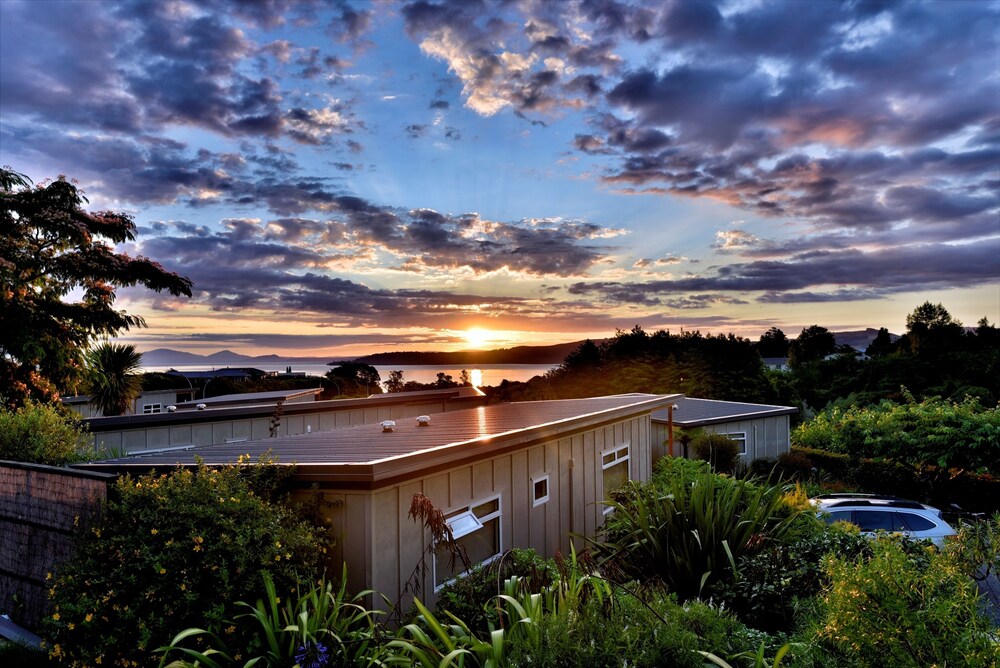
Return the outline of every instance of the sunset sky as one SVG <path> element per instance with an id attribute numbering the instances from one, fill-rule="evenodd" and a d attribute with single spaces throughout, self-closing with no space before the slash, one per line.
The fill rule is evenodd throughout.
<path id="1" fill-rule="evenodd" d="M 425 2 L 304 2 L 292 0 L 128 3 L 2 0 L 0 15 L 0 161 L 38 182 L 62 174 L 77 180 L 95 209 L 126 210 L 140 227 L 137 242 L 122 249 L 147 256 L 194 280 L 193 300 L 123 290 L 117 305 L 146 317 L 149 327 L 122 337 L 144 350 L 165 347 L 204 353 L 227 348 L 250 354 L 345 355 L 394 350 L 442 350 L 567 342 L 634 327 L 758 336 L 773 325 L 793 336 L 812 323 L 838 330 L 885 326 L 903 332 L 906 314 L 923 301 L 941 302 L 966 325 L 1000 318 L 1000 6 L 989 0 L 718 1 L 533 0 Z"/>

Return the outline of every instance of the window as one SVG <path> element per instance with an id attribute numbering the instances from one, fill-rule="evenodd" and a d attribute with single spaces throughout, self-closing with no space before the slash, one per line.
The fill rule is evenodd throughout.
<path id="1" fill-rule="evenodd" d="M 937 527 L 934 523 L 927 519 L 912 513 L 899 513 L 902 523 L 906 525 L 910 531 L 918 532 L 919 531 L 928 531 Z"/>
<path id="2" fill-rule="evenodd" d="M 500 519 L 501 513 L 500 496 L 476 502 L 467 507 L 451 513 L 445 518 L 459 547 L 463 548 L 471 566 L 488 563 L 500 555 L 502 550 L 500 532 Z M 434 553 L 434 574 L 435 590 L 439 589 L 447 583 L 464 574 L 465 568 L 461 558 L 453 556 L 449 550 L 441 546 Z"/>
<path id="3" fill-rule="evenodd" d="M 853 518 L 852 515 L 852 511 L 835 511 L 823 514 L 823 519 L 829 524 L 839 521 L 848 522 L 852 522 Z"/>
<path id="4" fill-rule="evenodd" d="M 549 500 L 549 474 L 544 474 L 540 476 L 532 478 L 532 499 L 533 507 L 541 505 L 545 503 Z"/>
<path id="5" fill-rule="evenodd" d="M 606 500 L 615 491 L 622 487 L 629 479 L 630 446 L 626 444 L 621 446 L 602 452 L 602 470 L 603 494 Z M 610 513 L 614 508 L 605 505 L 604 514 Z"/>
<path id="6" fill-rule="evenodd" d="M 739 455 L 745 455 L 748 453 L 747 448 L 746 432 L 738 432 L 736 433 L 726 433 L 725 435 L 732 440 L 736 442 L 739 448 Z"/>
<path id="7" fill-rule="evenodd" d="M 147 414 L 162 413 L 162 403 L 154 403 L 152 404 L 147 404 L 143 406 L 143 414 Z"/>

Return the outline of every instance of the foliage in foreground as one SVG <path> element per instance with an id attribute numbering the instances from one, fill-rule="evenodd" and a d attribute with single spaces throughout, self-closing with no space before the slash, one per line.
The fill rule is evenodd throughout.
<path id="1" fill-rule="evenodd" d="M 883 536 L 874 541 L 871 559 L 856 561 L 832 554 L 825 560 L 824 567 L 831 584 L 820 599 L 816 637 L 820 646 L 849 665 L 864 666 L 994 666 L 1000 659 L 1000 648 L 995 629 L 978 608 L 976 585 L 964 570 L 962 562 L 951 551 L 939 552 L 932 546 L 917 547 L 896 536 Z"/>
<path id="2" fill-rule="evenodd" d="M 878 405 L 864 407 L 856 406 L 846 409 L 836 407 L 797 427 L 792 434 L 792 443 L 797 446 L 846 454 L 856 458 L 885 458 L 908 464 L 933 463 L 944 468 L 960 468 L 1000 473 L 1000 407 L 985 408 L 973 397 L 960 402 L 948 402 L 936 397 L 918 402 L 908 396 L 908 402 L 900 404 L 884 401 Z"/>
<path id="3" fill-rule="evenodd" d="M 92 454 L 90 437 L 81 418 L 52 405 L 29 402 L 14 411 L 0 405 L 0 460 L 17 461 L 59 466 L 86 460 Z"/>
<path id="4" fill-rule="evenodd" d="M 763 484 L 713 474 L 690 463 L 664 459 L 653 479 L 645 484 L 630 483 L 614 494 L 611 503 L 614 510 L 605 524 L 602 537 L 594 543 L 597 552 L 606 562 L 606 567 L 619 572 L 621 579 L 663 583 L 683 600 L 699 596 L 707 585 L 733 577 L 736 561 L 745 554 L 753 554 L 768 545 L 793 539 L 801 525 L 813 525 L 816 521 L 811 513 L 788 506 L 784 497 L 787 490 L 784 485 Z"/>
<path id="5" fill-rule="evenodd" d="M 50 640 L 50 656 L 72 666 L 110 665 L 127 666 L 148 665 L 151 651 L 185 628 L 197 625 L 218 634 L 235 633 L 225 621 L 234 614 L 236 601 L 254 597 L 263 574 L 269 572 L 279 596 L 295 590 L 297 583 L 312 581 L 325 550 L 316 529 L 300 520 L 286 506 L 270 503 L 251 487 L 241 469 L 249 468 L 259 482 L 268 483 L 273 464 L 256 463 L 213 470 L 200 465 L 197 471 L 179 469 L 170 474 L 120 478 L 111 490 L 101 521 L 79 537 L 73 556 L 60 567 L 49 590 L 53 611 L 43 627 Z"/>

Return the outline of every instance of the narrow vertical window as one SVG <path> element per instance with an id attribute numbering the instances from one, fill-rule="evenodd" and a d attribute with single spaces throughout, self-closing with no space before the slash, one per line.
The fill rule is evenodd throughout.
<path id="1" fill-rule="evenodd" d="M 630 479 L 629 472 L 630 448 L 628 444 L 601 452 L 602 462 L 602 473 L 603 493 L 604 499 L 609 499 L 612 493 L 623 486 Z M 605 506 L 603 513 L 607 514 L 613 510 L 610 506 Z"/>

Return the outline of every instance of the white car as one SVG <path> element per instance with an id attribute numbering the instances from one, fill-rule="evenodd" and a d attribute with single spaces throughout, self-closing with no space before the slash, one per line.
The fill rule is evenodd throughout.
<path id="1" fill-rule="evenodd" d="M 812 498 L 825 522 L 846 521 L 859 526 L 864 534 L 873 534 L 878 531 L 900 533 L 917 540 L 928 539 L 941 548 L 947 537 L 955 535 L 955 530 L 942 519 L 941 511 L 931 506 L 890 496 L 859 494 L 828 494 Z"/>

